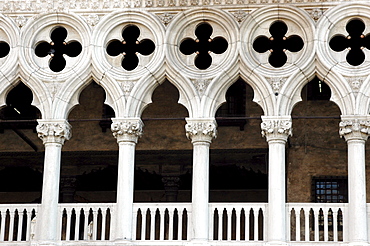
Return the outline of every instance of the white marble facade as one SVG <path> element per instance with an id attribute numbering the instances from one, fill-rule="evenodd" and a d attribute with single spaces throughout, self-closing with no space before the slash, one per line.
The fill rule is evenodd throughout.
<path id="1" fill-rule="evenodd" d="M 57 216 L 60 154 L 63 143 L 71 137 L 71 130 L 67 121 L 69 112 L 77 104 L 80 92 L 93 80 L 104 88 L 107 96 L 105 103 L 114 109 L 116 116 L 111 127 L 119 146 L 119 180 L 116 210 L 117 214 L 112 239 L 123 245 L 132 240 L 132 217 L 133 169 L 135 146 L 142 131 L 141 115 L 145 107 L 151 103 L 151 96 L 156 87 L 167 79 L 180 91 L 179 103 L 185 106 L 189 113 L 185 130 L 194 147 L 194 167 L 192 203 L 193 236 L 190 241 L 194 244 L 208 244 L 208 157 L 209 147 L 217 132 L 214 116 L 219 106 L 225 102 L 225 92 L 240 77 L 254 89 L 254 100 L 263 110 L 262 134 L 266 137 L 269 147 L 269 205 L 267 211 L 267 234 L 266 243 L 270 245 L 286 245 L 285 174 L 285 143 L 292 132 L 291 113 L 295 104 L 301 100 L 300 94 L 304 85 L 316 76 L 329 85 L 332 93 L 331 99 L 341 109 L 342 121 L 338 128 L 348 144 L 349 182 L 349 208 L 350 213 L 348 238 L 351 245 L 368 245 L 364 159 L 364 145 L 369 133 L 370 89 L 370 51 L 366 46 L 361 49 L 365 57 L 364 61 L 355 66 L 348 63 L 346 57 L 351 48 L 338 52 L 329 47 L 330 40 L 337 35 L 349 36 L 345 27 L 352 20 L 360 20 L 364 24 L 363 39 L 370 31 L 370 5 L 368 1 L 255 0 L 76 0 L 21 0 L 17 1 L 1 0 L 0 5 L 0 42 L 7 42 L 10 47 L 9 53 L 0 59 L 0 105 L 4 106 L 8 92 L 21 81 L 31 89 L 34 96 L 33 105 L 39 109 L 42 115 L 37 131 L 45 146 L 45 172 L 42 202 L 38 217 L 34 244 L 57 245 Z M 265 36 L 272 39 L 268 28 L 277 21 L 285 23 L 287 27 L 286 36 L 297 35 L 303 40 L 303 48 L 295 52 L 284 50 L 286 61 L 282 67 L 274 67 L 267 61 L 272 49 L 260 54 L 253 49 L 253 43 L 258 37 Z M 209 52 L 212 62 L 208 68 L 200 69 L 193 64 L 197 54 L 184 55 L 178 47 L 187 37 L 196 41 L 195 29 L 202 23 L 208 23 L 213 29 L 209 42 L 220 36 L 228 42 L 224 52 Z M 111 56 L 107 53 L 107 46 L 114 40 L 122 40 L 122 31 L 131 24 L 141 30 L 137 40 L 151 40 L 155 46 L 154 51 L 144 55 L 138 52 L 138 65 L 129 71 L 121 66 L 122 54 Z M 81 52 L 74 56 L 63 55 L 66 65 L 60 72 L 53 72 L 48 65 L 52 59 L 56 59 L 53 54 L 40 57 L 35 54 L 35 49 L 42 42 L 52 43 L 50 35 L 58 26 L 67 30 L 66 45 L 75 40 L 81 44 Z M 268 213 L 277 215 L 268 217 Z"/>

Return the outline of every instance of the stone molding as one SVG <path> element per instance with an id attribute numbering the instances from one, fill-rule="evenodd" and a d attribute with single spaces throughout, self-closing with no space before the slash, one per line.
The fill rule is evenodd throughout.
<path id="1" fill-rule="evenodd" d="M 96 11 L 113 10 L 124 8 L 142 8 L 171 7 L 183 7 L 188 6 L 190 7 L 214 5 L 224 6 L 237 6 L 242 4 L 255 5 L 265 5 L 270 2 L 266 0 L 239 0 L 235 1 L 229 0 L 224 1 L 218 0 L 193 0 L 189 1 L 185 0 L 176 1 L 172 0 L 167 1 L 159 0 L 154 1 L 152 0 L 126 0 L 122 1 L 118 0 L 95 0 L 91 1 L 81 0 L 56 0 L 52 1 L 48 0 L 4 0 L 0 5 L 0 10 L 3 12 L 36 12 L 75 11 L 83 11 L 92 10 Z M 273 3 L 276 4 L 280 3 L 293 4 L 295 3 L 300 4 L 305 3 L 311 5 L 317 5 L 324 3 L 335 3 L 340 1 L 334 0 L 319 0 L 316 4 L 311 0 L 274 0 Z"/>
<path id="2" fill-rule="evenodd" d="M 261 127 L 261 131 L 262 137 L 266 137 L 267 141 L 274 140 L 281 140 L 286 141 L 289 136 L 292 136 L 292 121 L 290 116 L 279 116 L 275 117 L 261 116 L 262 120 Z"/>
<path id="3" fill-rule="evenodd" d="M 111 126 L 111 130 L 118 143 L 121 142 L 132 142 L 137 143 L 139 137 L 141 137 L 143 132 L 143 128 L 144 124 L 140 118 L 113 118 L 112 120 L 113 122 Z"/>
<path id="4" fill-rule="evenodd" d="M 66 120 L 38 120 L 38 124 L 36 128 L 38 135 L 38 137 L 42 140 L 44 144 L 49 143 L 58 143 L 62 145 L 64 144 L 65 140 L 69 140 L 72 137 L 71 126 Z"/>
<path id="5" fill-rule="evenodd" d="M 359 117 L 348 117 L 344 116 L 339 124 L 339 134 L 342 139 L 344 137 L 346 141 L 351 140 L 362 140 L 366 141 L 370 133 L 370 120 L 367 116 Z"/>
<path id="6" fill-rule="evenodd" d="M 213 118 L 205 118 L 193 119 L 187 118 L 186 121 L 187 123 L 185 127 L 186 135 L 188 139 L 192 140 L 193 143 L 201 141 L 202 142 L 207 142 L 211 143 L 212 139 L 217 137 L 217 124 L 215 119 Z"/>

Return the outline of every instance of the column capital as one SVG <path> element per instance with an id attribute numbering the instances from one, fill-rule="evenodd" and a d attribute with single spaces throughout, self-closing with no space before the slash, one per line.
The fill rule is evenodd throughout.
<path id="1" fill-rule="evenodd" d="M 342 121 L 339 124 L 339 134 L 341 138 L 344 137 L 346 141 L 353 140 L 361 140 L 366 141 L 370 133 L 370 120 L 368 116 L 341 116 Z"/>
<path id="2" fill-rule="evenodd" d="M 121 142 L 132 142 L 137 143 L 139 137 L 141 137 L 143 132 L 143 128 L 144 124 L 140 118 L 112 118 L 113 124 L 112 122 L 111 129 L 113 136 L 116 138 L 118 143 Z"/>
<path id="3" fill-rule="evenodd" d="M 187 125 L 186 123 L 185 127 L 186 135 L 188 139 L 192 140 L 192 143 L 197 142 L 206 142 L 211 143 L 212 139 L 217 137 L 217 123 L 215 119 L 216 118 L 186 118 Z"/>
<path id="4" fill-rule="evenodd" d="M 55 119 L 57 120 L 48 120 L 38 119 L 38 124 L 36 128 L 38 135 L 38 137 L 42 140 L 44 144 L 49 143 L 58 143 L 63 145 L 65 141 L 70 139 L 72 135 L 71 128 L 72 128 L 68 121 L 63 119 L 61 120 Z"/>
<path id="5" fill-rule="evenodd" d="M 261 131 L 262 137 L 266 137 L 267 141 L 273 140 L 277 140 L 286 141 L 289 136 L 292 136 L 292 121 L 291 116 L 261 116 L 262 120 L 261 127 Z"/>

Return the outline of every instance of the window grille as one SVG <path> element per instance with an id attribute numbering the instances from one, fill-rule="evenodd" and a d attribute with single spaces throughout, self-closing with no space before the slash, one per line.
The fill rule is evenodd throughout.
<path id="1" fill-rule="evenodd" d="M 348 201 L 348 178 L 340 176 L 325 176 L 321 177 L 313 177 L 312 182 L 312 186 L 313 202 L 320 203 L 344 203 Z"/>

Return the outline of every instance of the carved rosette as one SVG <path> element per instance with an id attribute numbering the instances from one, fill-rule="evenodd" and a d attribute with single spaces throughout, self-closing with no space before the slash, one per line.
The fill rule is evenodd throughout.
<path id="1" fill-rule="evenodd" d="M 342 118 L 342 120 L 339 124 L 339 133 L 340 137 L 344 137 L 346 141 L 351 140 L 357 139 L 366 141 L 370 133 L 370 120 L 369 120 L 365 117 L 363 118 L 358 118 L 348 119 Z"/>
<path id="2" fill-rule="evenodd" d="M 186 119 L 187 123 L 185 127 L 186 135 L 188 139 L 192 140 L 192 142 L 195 142 L 202 141 L 211 143 L 212 139 L 217 137 L 217 124 L 215 120 L 216 119 Z"/>
<path id="3" fill-rule="evenodd" d="M 138 138 L 142 136 L 143 131 L 143 127 L 144 125 L 140 118 L 129 118 L 125 119 L 113 118 L 112 120 L 113 122 L 111 126 L 111 130 L 113 134 L 113 135 L 117 140 L 117 142 L 126 141 L 133 142 L 137 143 Z"/>
<path id="4" fill-rule="evenodd" d="M 292 122 L 290 117 L 278 117 L 274 118 L 266 117 L 262 117 L 261 129 L 261 133 L 263 137 L 266 137 L 267 141 L 274 140 L 282 140 L 286 141 L 289 136 L 292 136 Z"/>
<path id="5" fill-rule="evenodd" d="M 49 143 L 55 143 L 64 144 L 65 140 L 69 140 L 70 139 L 72 135 L 71 130 L 71 126 L 68 122 L 64 120 L 52 121 L 48 121 L 38 120 L 38 124 L 36 128 L 38 135 L 38 137 L 42 140 L 44 144 Z"/>

